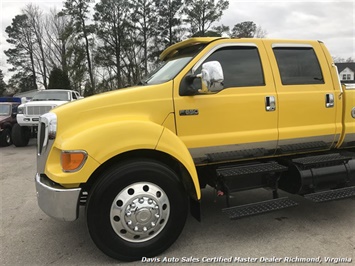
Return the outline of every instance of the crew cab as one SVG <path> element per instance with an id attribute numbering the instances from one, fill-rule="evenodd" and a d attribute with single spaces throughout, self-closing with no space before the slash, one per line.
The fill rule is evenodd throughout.
<path id="1" fill-rule="evenodd" d="M 85 205 L 88 230 L 95 244 L 107 255 L 120 260 L 129 261 L 158 255 L 174 243 L 183 229 L 189 209 L 194 217 L 200 220 L 201 189 L 210 186 L 226 198 L 226 208 L 222 210 L 233 219 L 297 205 L 297 200 L 279 197 L 279 189 L 317 202 L 355 196 L 355 89 L 340 84 L 336 67 L 324 43 L 310 40 L 192 38 L 171 46 L 160 54 L 163 65 L 138 86 L 101 94 L 54 109 L 40 117 L 38 135 L 38 154 L 37 173 L 35 178 L 39 207 L 50 216 L 63 221 L 72 221 L 78 218 L 80 205 Z M 270 190 L 270 199 L 257 203 L 233 206 L 229 200 L 233 193 L 264 187 Z"/>
<path id="2" fill-rule="evenodd" d="M 39 118 L 43 114 L 60 105 L 82 98 L 78 92 L 73 90 L 67 90 L 52 89 L 48 90 L 43 90 L 36 93 L 31 100 L 31 101 L 21 104 L 18 109 L 18 113 L 16 117 L 18 124 L 14 129 L 12 134 L 12 138 L 15 146 L 20 147 L 27 145 L 31 136 L 37 134 L 37 129 Z"/>

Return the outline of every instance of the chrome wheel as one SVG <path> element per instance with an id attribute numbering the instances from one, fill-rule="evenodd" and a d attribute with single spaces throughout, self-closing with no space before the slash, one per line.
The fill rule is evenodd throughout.
<path id="1" fill-rule="evenodd" d="M 105 171 L 90 190 L 86 206 L 86 213 L 88 229 L 95 244 L 108 256 L 124 261 L 141 260 L 142 257 L 154 257 L 161 253 L 173 244 L 183 229 L 188 213 L 188 198 L 183 184 L 175 172 L 165 165 L 152 160 L 135 158 L 131 160 L 123 161 L 119 164 L 112 166 Z"/>
<path id="2" fill-rule="evenodd" d="M 155 184 L 147 182 L 140 182 L 138 183 L 134 183 L 124 188 L 115 198 L 111 206 L 110 215 L 110 219 L 112 227 L 118 236 L 127 241 L 132 242 L 143 242 L 155 237 L 165 226 L 170 214 L 170 205 L 169 200 L 165 192 L 160 187 Z"/>

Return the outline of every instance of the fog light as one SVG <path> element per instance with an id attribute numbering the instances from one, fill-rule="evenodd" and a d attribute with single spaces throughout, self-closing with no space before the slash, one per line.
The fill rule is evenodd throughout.
<path id="1" fill-rule="evenodd" d="M 80 151 L 76 150 L 74 151 L 62 151 L 61 156 L 61 160 L 62 170 L 65 172 L 74 172 L 80 170 L 84 164 L 87 158 L 87 153 L 84 151 Z"/>

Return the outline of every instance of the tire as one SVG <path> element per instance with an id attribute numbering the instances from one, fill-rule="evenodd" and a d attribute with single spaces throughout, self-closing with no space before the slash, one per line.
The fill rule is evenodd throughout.
<path id="1" fill-rule="evenodd" d="M 22 147 L 27 146 L 28 143 L 30 138 L 30 130 L 27 126 L 21 127 L 19 124 L 15 124 L 12 129 L 12 140 L 13 144 L 17 147 Z"/>
<path id="2" fill-rule="evenodd" d="M 11 134 L 11 130 L 9 128 L 5 128 L 2 132 L 0 136 L 0 146 L 4 146 L 2 147 L 8 146 L 12 144 Z"/>
<path id="3" fill-rule="evenodd" d="M 154 161 L 141 160 L 139 161 L 129 161 L 123 164 L 110 168 L 100 179 L 90 192 L 86 208 L 86 214 L 88 229 L 92 239 L 99 249 L 109 256 L 122 261 L 130 261 L 139 260 L 143 257 L 153 257 L 161 253 L 173 244 L 182 231 L 186 221 L 188 210 L 188 198 L 183 185 L 176 174 L 166 166 Z"/>

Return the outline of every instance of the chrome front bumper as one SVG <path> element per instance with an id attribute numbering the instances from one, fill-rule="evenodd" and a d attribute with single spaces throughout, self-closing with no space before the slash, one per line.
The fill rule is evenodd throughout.
<path id="1" fill-rule="evenodd" d="M 49 180 L 48 178 L 37 173 L 35 179 L 37 195 L 38 204 L 41 209 L 48 215 L 58 220 L 65 221 L 73 221 L 77 219 L 79 214 L 79 203 L 81 188 L 74 188 L 68 189 L 64 188 L 57 184 Z"/>

